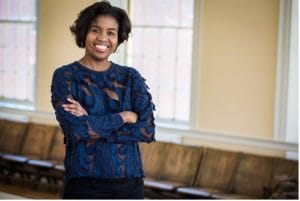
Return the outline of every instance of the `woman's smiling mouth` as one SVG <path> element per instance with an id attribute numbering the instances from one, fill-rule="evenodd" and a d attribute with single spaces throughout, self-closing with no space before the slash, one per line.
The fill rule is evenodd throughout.
<path id="1" fill-rule="evenodd" d="M 103 45 L 97 45 L 95 46 L 97 51 L 101 52 L 105 52 L 108 47 L 109 46 Z"/>

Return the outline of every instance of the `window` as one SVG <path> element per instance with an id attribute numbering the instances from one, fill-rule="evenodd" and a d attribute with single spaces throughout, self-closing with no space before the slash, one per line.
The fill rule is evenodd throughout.
<path id="1" fill-rule="evenodd" d="M 0 0 L 0 59 L 0 96 L 1 106 L 11 106 L 11 102 L 20 103 L 24 105 L 32 105 L 34 98 L 35 69 L 36 59 L 36 0 Z"/>
<path id="2" fill-rule="evenodd" d="M 136 67 L 143 75 L 146 78 L 156 106 L 156 117 L 161 120 L 181 122 L 188 122 L 190 114 L 191 78 L 192 61 L 193 29 L 193 17 L 194 4 L 193 0 L 163 0 L 159 1 L 147 0 L 133 0 L 129 2 L 129 11 L 133 25 L 132 36 L 129 40 L 128 47 L 126 54 L 127 65 Z"/>

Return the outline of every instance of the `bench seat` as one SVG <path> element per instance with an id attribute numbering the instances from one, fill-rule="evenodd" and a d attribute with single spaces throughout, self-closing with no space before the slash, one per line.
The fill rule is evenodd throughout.
<path id="1" fill-rule="evenodd" d="M 180 187 L 178 188 L 177 188 L 176 192 L 182 194 L 198 197 L 203 197 L 207 198 L 211 196 L 211 193 L 217 191 L 213 189 L 206 189 L 195 187 Z"/>
<path id="2" fill-rule="evenodd" d="M 2 156 L 2 160 L 10 162 L 14 162 L 22 164 L 24 164 L 28 161 L 28 157 L 19 155 L 9 154 L 3 154 Z"/>
<path id="3" fill-rule="evenodd" d="M 50 169 L 54 168 L 54 163 L 48 161 L 38 160 L 31 159 L 27 161 L 27 164 L 32 166 L 41 168 Z"/>
<path id="4" fill-rule="evenodd" d="M 64 172 L 65 170 L 65 169 L 64 165 L 58 164 L 54 166 L 54 169 L 60 171 Z"/>
<path id="5" fill-rule="evenodd" d="M 180 186 L 182 186 L 182 184 L 178 182 L 162 181 L 157 181 L 150 179 L 146 179 L 148 178 L 144 179 L 144 186 L 148 188 L 161 190 L 166 191 L 174 191 Z"/>

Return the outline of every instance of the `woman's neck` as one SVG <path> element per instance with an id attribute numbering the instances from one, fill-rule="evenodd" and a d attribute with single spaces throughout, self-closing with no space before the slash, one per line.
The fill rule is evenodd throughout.
<path id="1" fill-rule="evenodd" d="M 89 59 L 85 57 L 84 57 L 80 59 L 79 62 L 80 63 L 86 67 L 96 71 L 104 71 L 108 69 L 111 65 L 111 62 L 107 60 L 96 61 L 96 60 Z"/>

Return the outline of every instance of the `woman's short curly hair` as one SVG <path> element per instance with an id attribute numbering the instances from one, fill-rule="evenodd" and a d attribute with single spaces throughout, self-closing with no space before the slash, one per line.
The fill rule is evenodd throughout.
<path id="1" fill-rule="evenodd" d="M 77 46 L 84 49 L 85 45 L 86 36 L 91 26 L 92 22 L 100 15 L 105 16 L 110 16 L 114 18 L 115 18 L 118 23 L 119 26 L 118 31 L 118 45 L 128 40 L 129 35 L 131 31 L 131 23 L 129 18 L 127 14 L 123 9 L 113 6 L 107 1 L 100 1 L 102 2 L 97 2 L 87 7 L 78 14 L 78 18 L 75 20 L 74 24 L 70 26 L 70 31 L 74 34 Z"/>

